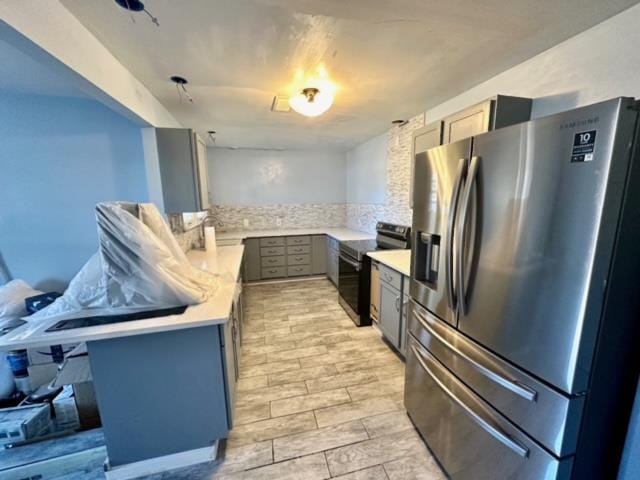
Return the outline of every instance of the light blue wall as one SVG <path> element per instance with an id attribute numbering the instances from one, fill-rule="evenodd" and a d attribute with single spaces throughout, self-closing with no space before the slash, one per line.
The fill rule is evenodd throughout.
<path id="1" fill-rule="evenodd" d="M 387 134 L 385 133 L 371 139 L 347 152 L 346 183 L 347 203 L 386 204 L 386 184 L 387 174 L 386 170 L 387 164 L 386 158 L 387 152 Z"/>
<path id="2" fill-rule="evenodd" d="M 287 150 L 282 151 L 272 150 L 209 148 L 207 153 L 209 165 L 209 187 L 213 203 L 224 205 L 259 205 L 274 204 L 345 203 L 345 154 L 340 152 L 321 151 Z"/>
<path id="3" fill-rule="evenodd" d="M 0 253 L 14 278 L 21 278 L 43 289 L 63 288 L 98 247 L 93 208 L 97 202 L 113 200 L 146 201 L 147 191 L 140 127 L 95 101 L 87 99 L 4 94 L 0 91 Z"/>

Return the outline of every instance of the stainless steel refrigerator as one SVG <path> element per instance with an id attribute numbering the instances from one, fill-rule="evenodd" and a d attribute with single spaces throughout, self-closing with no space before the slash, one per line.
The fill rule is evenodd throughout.
<path id="1" fill-rule="evenodd" d="M 638 105 L 633 99 L 619 98 L 509 127 L 429 150 L 415 157 L 413 233 L 405 402 L 409 416 L 448 475 L 455 479 L 517 479 L 614 478 L 638 378 L 640 270 L 640 167 L 638 133 Z"/>

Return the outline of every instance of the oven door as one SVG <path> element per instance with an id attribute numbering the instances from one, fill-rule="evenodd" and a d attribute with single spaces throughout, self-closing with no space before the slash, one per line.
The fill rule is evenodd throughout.
<path id="1" fill-rule="evenodd" d="M 357 260 L 341 251 L 339 257 L 339 277 L 338 288 L 341 299 L 352 309 L 355 314 L 359 314 L 359 294 L 360 272 L 363 266 Z"/>

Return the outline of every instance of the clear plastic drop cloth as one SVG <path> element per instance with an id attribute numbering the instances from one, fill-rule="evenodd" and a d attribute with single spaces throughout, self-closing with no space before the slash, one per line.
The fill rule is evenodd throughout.
<path id="1" fill-rule="evenodd" d="M 86 315 L 102 315 L 126 313 L 202 303 L 215 294 L 220 284 L 220 277 L 192 266 L 173 235 L 163 217 L 154 204 L 130 204 L 118 202 L 99 203 L 96 207 L 99 247 L 98 252 L 91 257 L 70 283 L 64 294 L 49 306 L 25 319 L 30 321 L 62 317 L 68 318 L 77 312 Z"/>

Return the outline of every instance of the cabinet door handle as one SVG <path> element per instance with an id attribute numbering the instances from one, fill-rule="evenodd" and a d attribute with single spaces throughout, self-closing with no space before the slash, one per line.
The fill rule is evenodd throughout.
<path id="1" fill-rule="evenodd" d="M 400 312 L 400 297 L 396 297 L 395 302 L 395 307 L 398 312 Z"/>

